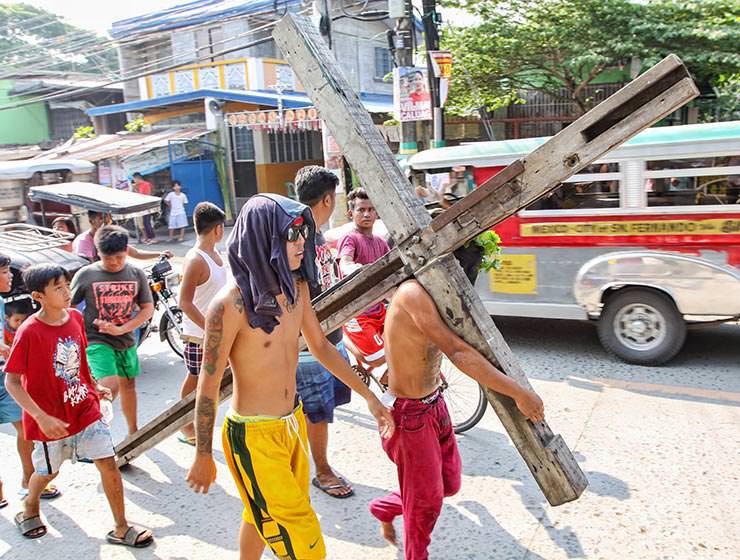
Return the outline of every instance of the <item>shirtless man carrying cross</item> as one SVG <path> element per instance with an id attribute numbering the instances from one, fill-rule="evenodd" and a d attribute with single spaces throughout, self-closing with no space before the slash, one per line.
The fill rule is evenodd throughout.
<path id="1" fill-rule="evenodd" d="M 461 483 L 461 461 L 447 408 L 441 389 L 440 369 L 441 353 L 445 354 L 456 367 L 481 384 L 513 399 L 521 412 L 533 422 L 544 420 L 544 405 L 537 394 L 523 387 L 489 363 L 483 356 L 449 329 L 439 314 L 432 298 L 415 279 L 402 283 L 394 295 L 387 313 L 385 325 L 386 356 L 389 367 L 389 390 L 382 400 L 391 405 L 396 427 L 394 435 L 382 442 L 387 455 L 397 466 L 400 490 L 371 502 L 370 511 L 380 521 L 383 535 L 391 544 L 398 544 L 392 519 L 403 514 L 405 560 L 426 560 L 432 531 L 441 510 L 443 498 L 457 493 Z M 471 283 L 475 283 L 481 255 L 473 249 L 460 248 L 454 254 L 460 261 L 469 261 L 470 251 L 476 261 L 472 267 L 465 266 Z"/>
<path id="2" fill-rule="evenodd" d="M 231 406 L 223 426 L 223 443 L 226 459 L 245 505 L 240 533 L 240 560 L 258 560 L 266 543 L 280 559 L 322 560 L 326 555 L 320 527 L 309 501 L 309 467 L 306 424 L 301 405 L 296 396 L 296 374 L 300 334 L 304 337 L 309 351 L 325 367 L 366 400 L 370 411 L 378 422 L 381 438 L 391 437 L 395 424 L 389 412 L 355 374 L 333 345 L 325 337 L 311 304 L 308 283 L 316 280 L 313 218 L 307 206 L 278 195 L 255 195 L 242 209 L 228 242 L 228 257 L 234 279 L 221 290 L 209 307 L 206 316 L 203 363 L 198 383 L 195 414 L 196 434 L 196 456 L 187 478 L 194 491 L 206 493 L 217 475 L 212 453 L 212 439 L 221 379 L 228 360 L 232 369 L 234 390 Z"/>

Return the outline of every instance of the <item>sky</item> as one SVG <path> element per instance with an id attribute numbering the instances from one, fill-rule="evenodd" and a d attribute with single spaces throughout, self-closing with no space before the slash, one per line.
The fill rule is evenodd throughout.
<path id="1" fill-rule="evenodd" d="M 185 3 L 189 0 L 21 0 L 26 3 L 46 9 L 63 17 L 69 23 L 85 29 L 93 30 L 101 34 L 106 34 L 112 22 L 156 11 L 176 5 Z M 443 10 L 444 18 L 458 24 L 469 24 L 472 20 L 467 14 L 453 13 Z M 95 5 L 95 9 L 90 8 Z"/>
<path id="2" fill-rule="evenodd" d="M 63 17 L 68 23 L 103 34 L 107 32 L 112 22 L 137 16 L 187 2 L 187 0 L 21 0 L 28 4 L 46 9 Z M 91 9 L 91 5 L 95 5 L 96 9 Z"/>

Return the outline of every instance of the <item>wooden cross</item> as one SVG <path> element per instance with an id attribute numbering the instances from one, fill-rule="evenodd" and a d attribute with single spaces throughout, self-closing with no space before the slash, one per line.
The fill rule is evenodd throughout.
<path id="1" fill-rule="evenodd" d="M 420 203 L 385 142 L 309 18 L 288 13 L 276 27 L 273 36 L 356 173 L 374 201 L 396 247 L 374 264 L 364 267 L 315 299 L 313 303 L 324 330 L 328 333 L 379 300 L 405 280 L 415 276 L 434 299 L 441 316 L 450 327 L 500 369 L 525 387 L 530 383 L 451 252 L 551 190 L 584 167 L 699 94 L 682 62 L 672 54 L 521 160 L 515 162 L 433 220 Z M 545 422 L 533 424 L 520 414 L 512 400 L 488 390 L 486 395 L 550 504 L 559 505 L 578 498 L 588 484 L 585 476 L 561 437 L 554 434 Z M 193 419 L 194 395 L 190 395 L 122 442 L 117 448 L 118 464 L 125 464 Z M 222 396 L 231 394 L 231 378 L 227 371 L 222 384 Z"/>

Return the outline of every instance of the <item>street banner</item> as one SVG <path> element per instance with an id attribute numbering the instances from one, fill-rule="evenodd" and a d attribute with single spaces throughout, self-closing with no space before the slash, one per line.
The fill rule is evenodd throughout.
<path id="1" fill-rule="evenodd" d="M 449 88 L 452 72 L 452 53 L 449 51 L 428 51 L 435 76 L 440 79 L 440 106 L 444 107 L 448 96 Z"/>
<path id="2" fill-rule="evenodd" d="M 428 51 L 429 56 L 430 56 L 435 77 L 448 79 L 451 78 L 452 72 L 452 53 L 449 51 Z"/>
<path id="3" fill-rule="evenodd" d="M 432 109 L 431 98 L 428 86 L 428 72 L 426 68 L 416 67 L 402 67 L 394 69 L 394 102 L 397 121 L 404 122 L 432 119 Z"/>

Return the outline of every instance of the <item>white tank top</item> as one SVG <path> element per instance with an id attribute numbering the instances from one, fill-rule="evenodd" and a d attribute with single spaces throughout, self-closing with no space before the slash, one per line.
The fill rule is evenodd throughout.
<path id="1" fill-rule="evenodd" d="M 195 247 L 188 251 L 186 258 L 196 254 L 200 255 L 208 265 L 209 269 L 209 276 L 206 282 L 196 287 L 193 299 L 193 303 L 198 310 L 205 316 L 208 305 L 215 297 L 218 292 L 227 283 L 227 267 L 226 262 L 222 255 L 218 253 L 223 263 L 221 267 L 205 252 Z M 184 336 L 202 339 L 204 334 L 203 330 L 197 325 L 183 312 L 182 332 Z"/>

